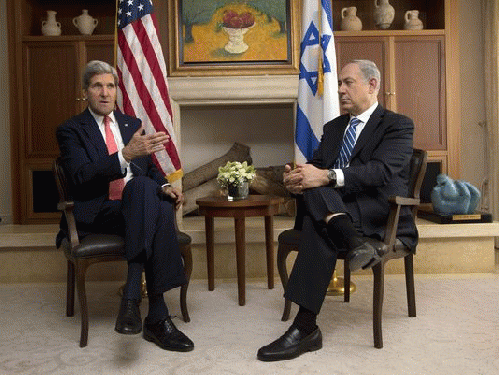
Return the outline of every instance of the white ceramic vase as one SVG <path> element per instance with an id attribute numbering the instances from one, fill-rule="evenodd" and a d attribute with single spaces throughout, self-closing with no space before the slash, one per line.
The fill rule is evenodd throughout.
<path id="1" fill-rule="evenodd" d="M 81 34 L 86 35 L 91 35 L 98 24 L 98 20 L 94 18 L 88 14 L 88 10 L 84 9 L 83 9 L 82 13 L 80 16 L 74 17 L 72 21 L 75 27 L 79 30 Z"/>
<path id="2" fill-rule="evenodd" d="M 375 7 L 374 14 L 374 19 L 376 27 L 383 29 L 388 29 L 391 25 L 394 19 L 395 13 L 394 7 L 390 5 L 388 0 L 374 0 Z"/>
<path id="3" fill-rule="evenodd" d="M 404 16 L 405 20 L 404 29 L 409 30 L 419 30 L 423 29 L 423 23 L 419 18 L 419 11 L 417 10 L 410 10 L 406 12 Z"/>
<path id="4" fill-rule="evenodd" d="M 357 8 L 353 6 L 352 7 L 348 7 L 342 8 L 341 15 L 342 19 L 341 24 L 341 29 L 344 30 L 354 31 L 358 31 L 362 30 L 362 23 L 359 17 L 358 18 L 356 14 Z"/>
<path id="5" fill-rule="evenodd" d="M 46 36 L 57 36 L 61 35 L 61 25 L 60 23 L 56 21 L 56 16 L 57 12 L 48 9 L 47 14 L 47 20 L 42 21 L 42 25 L 41 30 L 43 35 Z"/>

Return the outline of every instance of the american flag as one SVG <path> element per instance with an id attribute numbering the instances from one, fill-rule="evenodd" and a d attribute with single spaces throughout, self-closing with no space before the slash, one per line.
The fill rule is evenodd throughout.
<path id="1" fill-rule="evenodd" d="M 330 0 L 304 0 L 302 15 L 302 39 L 300 47 L 300 65 L 298 102 L 295 141 L 295 161 L 299 164 L 311 159 L 314 151 L 317 147 L 322 135 L 323 127 L 326 123 L 339 115 L 339 101 L 337 92 L 338 88 L 335 47 L 334 47 L 332 10 Z"/>
<path id="2" fill-rule="evenodd" d="M 153 159 L 156 165 L 168 178 L 170 182 L 181 178 L 183 173 L 181 167 L 180 159 L 175 145 L 176 141 L 173 133 L 172 112 L 166 77 L 166 66 L 160 43 L 157 34 L 157 23 L 152 2 L 151 0 L 119 0 L 117 12 L 117 69 L 120 80 L 117 98 L 118 106 L 123 113 L 140 118 L 147 134 L 162 131 L 170 135 L 170 140 L 165 146 L 167 150 L 153 154 Z"/>

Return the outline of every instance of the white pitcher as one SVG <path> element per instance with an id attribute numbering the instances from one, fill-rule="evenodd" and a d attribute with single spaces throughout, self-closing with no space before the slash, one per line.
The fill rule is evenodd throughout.
<path id="1" fill-rule="evenodd" d="M 341 29 L 343 30 L 358 31 L 362 30 L 362 23 L 361 21 L 356 15 L 357 8 L 353 6 L 354 7 L 346 7 L 342 9 L 341 14 L 342 20 L 341 25 Z"/>
<path id="2" fill-rule="evenodd" d="M 395 15 L 394 7 L 390 5 L 388 0 L 380 0 L 378 5 L 378 0 L 374 0 L 375 7 L 374 14 L 374 19 L 376 27 L 382 29 L 386 29 L 390 27 Z"/>
<path id="3" fill-rule="evenodd" d="M 73 18 L 73 22 L 74 26 L 78 28 L 81 34 L 86 35 L 91 35 L 98 24 L 98 20 L 94 18 L 88 14 L 88 10 L 84 9 L 83 8 L 83 13 L 79 16 Z"/>
<path id="4" fill-rule="evenodd" d="M 423 23 L 419 18 L 419 11 L 417 10 L 410 10 L 406 12 L 404 17 L 405 19 L 404 29 L 409 30 L 419 30 L 423 29 Z"/>
<path id="5" fill-rule="evenodd" d="M 42 21 L 42 25 L 41 30 L 43 35 L 46 36 L 57 36 L 61 35 L 61 25 L 60 23 L 56 21 L 56 17 L 57 12 L 48 9 L 47 14 L 47 20 Z"/>

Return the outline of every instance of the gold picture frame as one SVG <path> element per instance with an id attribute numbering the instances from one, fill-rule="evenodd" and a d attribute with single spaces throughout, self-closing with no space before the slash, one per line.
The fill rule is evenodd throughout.
<path id="1" fill-rule="evenodd" d="M 168 0 L 169 40 L 169 76 L 257 75 L 280 74 L 295 74 L 299 73 L 300 0 L 175 0 Z"/>

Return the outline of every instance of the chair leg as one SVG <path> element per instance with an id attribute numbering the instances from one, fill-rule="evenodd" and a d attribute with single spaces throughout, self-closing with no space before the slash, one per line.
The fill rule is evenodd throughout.
<path id="1" fill-rule="evenodd" d="M 287 284 L 289 279 L 287 271 L 286 262 L 287 257 L 292 249 L 287 246 L 283 246 L 279 244 L 277 254 L 277 264 L 278 270 L 283 288 L 285 292 Z M 286 321 L 289 319 L 291 307 L 291 301 L 285 298 L 285 304 L 283 314 L 281 320 Z"/>
<path id="2" fill-rule="evenodd" d="M 344 302 L 350 302 L 350 290 L 351 278 L 351 274 L 349 266 L 349 260 L 345 258 L 344 263 Z"/>
<path id="3" fill-rule="evenodd" d="M 190 244 L 182 247 L 181 250 L 182 257 L 184 261 L 184 268 L 187 280 L 187 284 L 181 286 L 180 297 L 180 302 L 181 310 L 184 322 L 190 322 L 190 318 L 188 312 L 186 301 L 187 297 L 187 292 L 193 267 L 192 255 L 191 246 Z"/>
<path id="4" fill-rule="evenodd" d="M 406 282 L 406 287 L 408 306 L 408 313 L 409 317 L 416 317 L 416 309 L 415 294 L 414 277 L 413 258 L 413 254 L 408 254 L 404 259 L 405 272 Z"/>
<path id="5" fill-rule="evenodd" d="M 87 346 L 88 338 L 88 329 L 89 325 L 88 316 L 88 309 L 86 297 L 85 284 L 85 275 L 87 266 L 84 262 L 80 261 L 76 261 L 75 267 L 76 271 L 76 287 L 80 306 L 81 316 L 81 326 L 80 347 L 84 347 Z"/>
<path id="6" fill-rule="evenodd" d="M 67 278 L 66 311 L 66 316 L 70 317 L 74 316 L 74 308 L 75 286 L 75 268 L 73 263 L 69 260 L 67 260 Z"/>
<path id="7" fill-rule="evenodd" d="M 382 327 L 382 312 L 384 293 L 384 262 L 380 262 L 372 268 L 373 272 L 374 279 L 373 294 L 373 324 L 374 346 L 377 348 L 383 348 Z"/>

